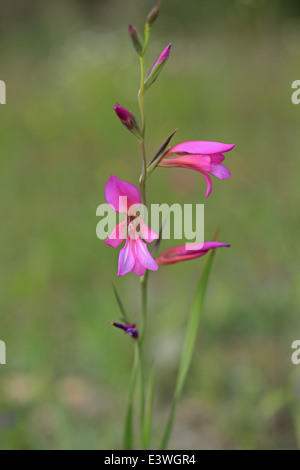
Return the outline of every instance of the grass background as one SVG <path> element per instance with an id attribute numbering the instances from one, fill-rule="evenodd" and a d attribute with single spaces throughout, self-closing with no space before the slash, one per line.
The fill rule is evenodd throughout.
<path id="1" fill-rule="evenodd" d="M 96 207 L 104 201 L 104 185 L 111 173 L 137 185 L 141 166 L 137 141 L 121 126 L 112 109 L 116 101 L 138 114 L 136 98 L 139 79 L 138 61 L 125 29 L 129 21 L 141 28 L 152 1 L 96 1 L 3 2 L 0 26 L 0 79 L 7 83 L 7 105 L 0 108 L 0 208 L 2 227 L 0 234 L 0 339 L 7 343 L 7 366 L 0 366 L 0 449 L 53 449 L 120 448 L 132 357 L 132 340 L 108 325 L 120 315 L 110 284 L 113 279 L 133 320 L 138 322 L 140 313 L 139 282 L 132 274 L 116 280 L 117 252 L 96 238 Z M 146 96 L 147 130 L 147 150 L 149 158 L 175 127 L 180 128 L 173 143 L 189 140 L 213 140 L 237 144 L 226 160 L 233 177 L 223 182 L 214 178 L 212 195 L 205 201 L 205 181 L 198 173 L 175 169 L 160 169 L 149 179 L 148 198 L 151 202 L 205 203 L 205 237 L 211 240 L 217 227 L 221 228 L 220 241 L 232 243 L 231 249 L 217 251 L 197 348 L 169 447 L 174 448 L 296 448 L 300 446 L 299 368 L 291 363 L 291 342 L 300 338 L 299 249 L 299 135 L 300 107 L 291 104 L 291 83 L 299 78 L 299 4 L 295 2 L 236 0 L 211 2 L 163 0 L 161 16 L 154 28 L 146 64 L 150 66 L 162 49 L 172 40 L 171 58 L 158 81 Z M 149 357 L 156 359 L 156 388 L 152 448 L 156 447 L 169 409 L 189 306 L 203 261 L 198 260 L 162 268 L 150 278 L 150 314 L 147 346 Z"/>

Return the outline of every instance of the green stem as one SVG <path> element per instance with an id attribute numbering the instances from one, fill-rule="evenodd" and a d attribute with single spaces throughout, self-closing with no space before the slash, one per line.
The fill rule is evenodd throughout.
<path id="1" fill-rule="evenodd" d="M 139 358 L 139 350 L 138 345 L 135 345 L 133 366 L 131 376 L 130 384 L 129 397 L 126 415 L 124 428 L 123 441 L 123 445 L 125 450 L 133 450 L 133 412 L 134 396 L 136 384 L 138 370 Z"/>
<path id="2" fill-rule="evenodd" d="M 147 326 L 147 292 L 148 276 L 148 272 L 147 270 L 141 281 L 142 297 L 142 317 L 143 321 L 142 326 L 140 337 L 140 342 L 141 346 L 143 344 Z"/>
<path id="3" fill-rule="evenodd" d="M 140 185 L 141 201 L 143 205 L 146 205 L 146 200 L 145 187 L 147 172 L 146 174 L 147 168 L 146 156 L 145 147 L 145 123 L 144 100 L 144 87 L 145 73 L 144 60 L 144 56 L 140 56 L 140 61 L 141 77 L 140 88 L 138 94 L 138 99 L 141 117 L 142 124 L 140 144 L 141 148 L 142 162 L 142 172 L 139 183 Z"/>
<path id="4" fill-rule="evenodd" d="M 145 400 L 145 393 L 144 378 L 145 374 L 144 367 L 144 358 L 143 347 L 147 324 L 147 290 L 148 272 L 146 272 L 141 281 L 142 305 L 142 323 L 140 336 L 138 342 L 138 360 L 139 364 L 140 386 L 140 421 L 141 445 L 143 448 L 144 440 L 143 436 L 144 430 Z M 144 99 L 144 94 L 145 66 L 144 57 L 149 41 L 149 30 L 146 26 L 145 33 L 145 43 L 143 53 L 140 57 L 140 67 L 141 75 L 140 88 L 138 94 L 138 100 L 141 117 L 141 137 L 140 142 L 142 161 L 142 171 L 139 182 L 141 198 L 141 203 L 146 206 L 146 188 L 147 168 L 147 164 L 145 146 L 145 122 Z"/>
<path id="5" fill-rule="evenodd" d="M 144 87 L 145 73 L 144 60 L 144 56 L 140 56 L 140 74 L 141 72 L 140 88 L 138 94 L 138 99 L 140 111 L 142 122 L 142 128 L 141 132 L 142 136 L 142 140 L 144 140 L 145 132 L 145 123 L 144 102 Z"/>
<path id="6" fill-rule="evenodd" d="M 148 274 L 147 270 L 141 281 L 142 301 L 142 322 L 140 335 L 138 343 L 139 359 L 140 386 L 140 421 L 141 443 L 141 447 L 144 448 L 144 428 L 145 406 L 145 380 L 144 351 L 143 347 L 147 326 L 147 294 Z"/>
<path id="7" fill-rule="evenodd" d="M 145 41 L 143 50 L 142 55 L 143 56 L 144 56 L 148 46 L 150 35 L 150 29 L 149 25 L 146 25 L 145 28 Z"/>
<path id="8" fill-rule="evenodd" d="M 141 198 L 141 202 L 145 207 L 146 205 L 146 186 L 147 168 L 147 164 L 146 160 L 145 147 L 144 140 L 142 140 L 141 143 L 142 164 L 142 173 L 139 182 Z"/>
<path id="9" fill-rule="evenodd" d="M 143 352 L 141 344 L 139 340 L 138 345 L 138 359 L 139 387 L 139 405 L 140 437 L 140 441 L 141 449 L 143 446 L 143 438 L 142 431 L 144 427 L 145 403 L 144 377 L 143 364 Z"/>

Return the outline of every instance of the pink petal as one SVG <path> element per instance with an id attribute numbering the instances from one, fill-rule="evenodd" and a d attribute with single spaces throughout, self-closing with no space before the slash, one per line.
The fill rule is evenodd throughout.
<path id="1" fill-rule="evenodd" d="M 201 154 L 206 155 L 220 153 L 228 152 L 234 148 L 235 144 L 226 144 L 217 142 L 203 141 L 187 141 L 189 142 L 184 142 L 177 145 L 173 147 L 166 152 L 166 155 L 177 154 Z"/>
<path id="2" fill-rule="evenodd" d="M 212 182 L 210 177 L 207 173 L 203 172 L 202 173 L 206 181 L 207 188 L 206 193 L 206 198 L 210 195 L 212 188 Z"/>
<path id="3" fill-rule="evenodd" d="M 141 264 L 137 259 L 135 262 L 135 264 L 132 270 L 136 275 L 140 276 L 144 276 L 146 272 L 146 268 L 142 265 Z"/>
<path id="4" fill-rule="evenodd" d="M 210 174 L 211 174 L 223 180 L 224 179 L 230 178 L 231 174 L 228 168 L 221 164 L 213 164 L 212 162 L 211 167 Z"/>
<path id="5" fill-rule="evenodd" d="M 144 242 L 143 242 L 140 238 L 135 241 L 135 255 L 136 261 L 146 268 L 147 269 L 155 271 L 159 268 L 156 262 L 151 255 L 148 250 L 146 243 Z"/>
<path id="6" fill-rule="evenodd" d="M 215 241 L 211 241 L 213 242 L 196 243 L 190 244 L 189 245 L 188 251 L 185 247 L 185 250 L 187 253 L 192 252 L 206 251 L 207 252 L 209 250 L 221 247 L 230 247 L 230 245 Z"/>
<path id="7" fill-rule="evenodd" d="M 210 171 L 211 167 L 211 160 L 210 156 L 206 155 L 183 155 L 176 157 L 164 158 L 160 161 L 159 166 L 170 167 L 178 167 L 192 169 L 198 171 Z"/>
<path id="8" fill-rule="evenodd" d="M 212 154 L 210 155 L 211 161 L 211 163 L 222 163 L 224 161 L 225 157 L 225 156 L 219 153 L 215 153 L 217 154 Z"/>
<path id="9" fill-rule="evenodd" d="M 131 238 L 129 237 L 128 237 L 124 247 L 120 250 L 119 256 L 118 271 L 118 276 L 122 276 L 126 274 L 132 270 L 134 266 L 135 262 L 134 249 Z"/>
<path id="10" fill-rule="evenodd" d="M 127 213 L 130 206 L 141 203 L 141 199 L 139 191 L 135 186 L 129 183 L 123 181 L 113 175 L 111 175 L 105 187 L 105 198 L 107 203 L 117 212 L 123 213 Z M 119 200 L 120 197 L 125 200 Z M 127 200 L 124 199 L 127 198 Z"/>
<path id="11" fill-rule="evenodd" d="M 172 264 L 183 261 L 194 259 L 200 257 L 204 255 L 211 249 L 222 247 L 229 247 L 230 245 L 218 242 L 205 242 L 202 244 L 197 243 L 189 245 L 189 249 L 187 251 L 186 245 L 177 246 L 163 252 L 156 260 L 159 265 L 165 265 Z"/>
<path id="12" fill-rule="evenodd" d="M 114 248 L 119 246 L 127 237 L 127 220 L 123 221 L 117 225 L 109 237 L 106 239 L 105 244 L 114 247 Z"/>
<path id="13" fill-rule="evenodd" d="M 142 237 L 146 242 L 150 243 L 155 240 L 159 238 L 158 234 L 149 228 L 143 220 L 140 217 L 138 218 L 140 227 L 140 232 Z"/>

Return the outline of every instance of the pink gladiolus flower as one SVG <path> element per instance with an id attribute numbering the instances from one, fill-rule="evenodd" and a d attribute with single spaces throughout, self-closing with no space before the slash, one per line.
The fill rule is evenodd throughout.
<path id="1" fill-rule="evenodd" d="M 169 149 L 163 156 L 158 165 L 164 167 L 178 167 L 192 169 L 202 173 L 206 181 L 207 186 L 206 197 L 208 197 L 212 188 L 212 182 L 209 174 L 213 175 L 221 179 L 226 179 L 231 176 L 230 172 L 222 163 L 225 158 L 223 153 L 228 152 L 234 148 L 235 144 L 225 144 L 216 142 L 202 141 L 189 141 L 177 145 Z M 178 155 L 175 157 L 172 155 Z"/>
<path id="2" fill-rule="evenodd" d="M 197 258 L 202 256 L 206 254 L 209 250 L 214 249 L 221 247 L 230 247 L 230 245 L 214 241 L 213 242 L 209 242 L 190 244 L 188 250 L 185 245 L 177 246 L 167 250 L 162 253 L 156 260 L 159 265 L 166 265 Z"/>
<path id="3" fill-rule="evenodd" d="M 146 243 L 138 236 L 137 229 L 139 226 L 141 235 L 146 242 L 150 243 L 159 237 L 158 235 L 148 227 L 144 221 L 135 213 L 141 203 L 141 199 L 139 191 L 135 186 L 119 179 L 115 176 L 111 175 L 105 187 L 105 194 L 106 202 L 117 212 L 127 214 L 127 218 L 118 224 L 105 242 L 105 244 L 113 247 L 117 247 L 126 239 L 125 245 L 120 251 L 118 269 L 118 276 L 122 276 L 132 271 L 139 276 L 143 276 L 147 269 L 154 271 L 158 269 L 158 265 L 149 252 Z"/>

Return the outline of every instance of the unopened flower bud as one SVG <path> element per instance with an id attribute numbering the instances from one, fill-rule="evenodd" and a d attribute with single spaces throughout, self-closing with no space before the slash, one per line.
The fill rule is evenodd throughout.
<path id="1" fill-rule="evenodd" d="M 139 55 L 141 55 L 143 50 L 143 43 L 142 39 L 140 35 L 134 26 L 130 25 L 129 24 L 128 30 L 129 28 L 129 33 L 132 40 L 132 42 L 135 48 Z"/>
<path id="2" fill-rule="evenodd" d="M 156 80 L 169 57 L 170 53 L 171 45 L 170 43 L 163 51 L 153 65 L 148 74 L 146 77 L 144 84 L 145 85 L 145 89 L 149 88 Z"/>
<path id="3" fill-rule="evenodd" d="M 139 138 L 141 137 L 141 132 L 138 124 L 136 119 L 132 113 L 125 108 L 119 105 L 117 105 L 113 107 L 118 117 L 124 126 L 135 135 Z"/>
<path id="4" fill-rule="evenodd" d="M 157 2 L 155 6 L 152 8 L 147 16 L 145 25 L 150 27 L 152 27 L 151 26 L 157 18 L 159 13 L 160 6 L 160 2 Z"/>
<path id="5" fill-rule="evenodd" d="M 129 334 L 132 337 L 136 339 L 138 338 L 139 334 L 135 324 L 126 325 L 118 323 L 113 322 L 112 325 L 123 330 L 125 334 Z"/>

